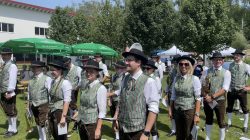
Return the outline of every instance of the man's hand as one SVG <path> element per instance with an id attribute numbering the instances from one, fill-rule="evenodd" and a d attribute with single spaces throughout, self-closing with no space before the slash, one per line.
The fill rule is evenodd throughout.
<path id="1" fill-rule="evenodd" d="M 195 115 L 194 118 L 194 124 L 196 125 L 200 122 L 200 118 L 199 117 Z"/>
<path id="2" fill-rule="evenodd" d="M 6 91 L 5 96 L 5 98 L 8 100 L 12 98 L 11 94 L 8 94 Z"/>
<path id="3" fill-rule="evenodd" d="M 247 86 L 242 89 L 245 91 L 250 91 L 250 86 Z"/>
<path id="4" fill-rule="evenodd" d="M 101 134 L 101 130 L 97 128 L 95 131 L 95 139 L 100 139 Z"/>
<path id="5" fill-rule="evenodd" d="M 117 120 L 114 120 L 112 124 L 112 127 L 115 132 L 119 131 L 119 125 Z"/>
<path id="6" fill-rule="evenodd" d="M 140 138 L 140 140 L 149 140 L 149 137 L 148 137 L 143 134 L 142 134 Z"/>
<path id="7" fill-rule="evenodd" d="M 210 103 L 211 101 L 212 103 L 212 97 L 208 95 L 207 94 L 204 98 L 206 102 Z"/>

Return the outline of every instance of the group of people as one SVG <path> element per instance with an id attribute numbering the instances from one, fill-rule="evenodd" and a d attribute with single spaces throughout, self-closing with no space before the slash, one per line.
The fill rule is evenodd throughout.
<path id="1" fill-rule="evenodd" d="M 102 61 L 102 55 L 96 54 L 94 59 L 85 56 L 81 59 L 83 64 L 81 67 L 74 65 L 68 57 L 48 63 L 49 72 L 44 72 L 46 64 L 40 61 L 32 61 L 31 68 L 34 75 L 28 85 L 28 101 L 27 108 L 31 110 L 34 116 L 39 136 L 39 140 L 46 140 L 45 122 L 49 121 L 49 129 L 52 135 L 55 140 L 62 140 L 67 139 L 67 133 L 61 133 L 62 129 L 69 126 L 70 119 L 77 121 L 75 128 L 78 127 L 79 135 L 81 140 L 88 140 L 101 139 L 102 131 L 102 121 L 106 118 L 107 106 L 109 106 L 113 122 L 113 127 L 116 140 L 148 140 L 151 135 L 153 140 L 158 140 L 159 136 L 157 128 L 157 118 L 159 111 L 159 103 L 162 96 L 162 86 L 163 72 L 166 71 L 164 63 L 160 61 L 159 56 L 153 54 L 150 60 L 140 49 L 132 48 L 122 53 L 124 60 L 118 61 L 114 64 L 115 72 L 112 76 L 110 82 L 110 86 L 104 86 L 103 83 L 109 76 L 107 67 Z M 213 112 L 215 112 L 220 130 L 220 140 L 225 140 L 225 129 L 226 125 L 224 121 L 225 109 L 228 114 L 228 123 L 227 128 L 232 127 L 232 112 L 235 99 L 239 99 L 244 115 L 244 122 L 243 131 L 247 133 L 248 125 L 247 92 L 250 88 L 247 84 L 247 78 L 250 73 L 250 66 L 241 60 L 245 54 L 239 50 L 233 53 L 234 61 L 230 66 L 229 70 L 225 70 L 222 66 L 224 58 L 219 52 L 215 52 L 210 59 L 213 65 L 205 71 L 199 76 L 195 75 L 194 70 L 196 61 L 191 56 L 176 56 L 173 61 L 175 65 L 175 69 L 170 73 L 170 77 L 167 83 L 167 90 L 170 106 L 168 111 L 172 124 L 175 128 L 169 136 L 176 135 L 176 140 L 192 140 L 191 131 L 194 125 L 198 124 L 200 120 L 200 106 L 203 101 L 205 114 L 206 128 L 206 140 L 211 140 L 210 135 L 213 122 Z M 3 48 L 1 52 L 2 58 L 5 62 L 0 71 L 0 88 L 1 98 L 0 102 L 8 120 L 8 128 L 5 133 L 5 137 L 12 137 L 18 133 L 16 125 L 17 115 L 16 104 L 16 80 L 18 71 L 16 65 L 11 62 L 12 49 L 7 48 Z M 80 104 L 76 104 L 78 95 L 80 99 Z M 226 109 L 226 99 L 228 104 Z"/>

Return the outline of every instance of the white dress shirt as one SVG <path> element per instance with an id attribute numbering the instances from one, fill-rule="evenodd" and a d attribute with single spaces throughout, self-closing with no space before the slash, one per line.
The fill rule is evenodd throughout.
<path id="1" fill-rule="evenodd" d="M 159 92 L 158 92 L 161 96 L 161 87 L 162 87 L 160 78 L 157 76 L 156 76 L 155 80 L 157 88 Z M 149 77 L 151 77 L 155 74 L 153 73 L 149 75 L 151 76 Z"/>
<path id="2" fill-rule="evenodd" d="M 194 90 L 194 94 L 195 100 L 200 101 L 201 101 L 201 96 L 200 98 L 201 92 L 201 83 L 198 77 L 196 76 L 194 76 L 192 83 L 193 88 Z M 175 86 L 174 86 L 176 82 L 176 77 L 175 77 L 172 85 L 174 85 L 171 87 L 172 89 L 171 101 L 172 99 L 173 101 L 177 99 L 176 98 Z M 182 76 L 185 80 L 187 77 L 187 75 Z"/>
<path id="3" fill-rule="evenodd" d="M 99 63 L 99 66 L 102 66 L 99 68 L 101 68 L 103 73 L 105 76 L 109 76 L 109 72 L 108 71 L 106 63 L 105 65 L 101 60 Z"/>
<path id="4" fill-rule="evenodd" d="M 229 70 L 225 70 L 224 79 L 222 88 L 227 92 L 228 90 L 229 92 L 229 89 L 231 81 L 231 72 Z M 202 81 L 203 82 L 205 82 L 205 79 L 207 75 L 209 69 L 205 71 L 204 77 L 201 78 L 203 78 Z M 219 71 L 222 70 L 222 66 L 221 65 L 218 69 Z M 214 66 L 213 69 L 215 69 Z"/>
<path id="5" fill-rule="evenodd" d="M 49 91 L 50 91 L 51 85 L 52 80 L 51 77 L 47 76 L 47 77 L 44 84 L 45 88 Z M 29 101 L 29 97 L 31 93 L 32 94 L 31 92 L 30 94 L 30 83 L 28 86 L 28 94 L 27 98 Z M 38 80 L 44 75 L 42 71 L 41 73 L 37 75 L 37 80 Z"/>
<path id="6" fill-rule="evenodd" d="M 7 91 L 12 93 L 10 93 L 11 96 L 15 96 L 16 95 L 14 91 L 16 87 L 17 79 L 17 74 L 18 70 L 16 65 L 15 64 L 11 64 L 9 70 L 8 69 L 9 77 L 9 81 Z M 7 66 L 7 63 L 11 63 L 11 59 L 10 61 L 6 62 L 6 64 Z"/>
<path id="7" fill-rule="evenodd" d="M 146 82 L 144 88 L 144 96 L 146 100 L 146 104 L 148 105 L 148 110 L 152 112 L 157 113 L 159 112 L 159 99 L 161 98 L 159 98 L 157 86 L 155 80 L 149 77 Z M 135 73 L 132 77 L 133 79 L 137 80 L 141 75 L 142 74 L 143 74 L 142 70 L 139 70 L 139 71 Z M 118 97 L 120 93 L 121 92 L 118 92 Z"/>
<path id="8" fill-rule="evenodd" d="M 72 86 L 70 82 L 69 81 L 64 79 L 62 83 L 61 87 L 60 91 L 61 90 L 63 94 L 64 102 L 66 102 L 70 103 L 71 99 Z M 54 81 L 57 82 L 59 81 L 61 77 L 59 77 Z"/>
<path id="9" fill-rule="evenodd" d="M 99 115 L 98 113 L 98 118 L 105 118 L 106 114 L 107 98 L 107 88 L 106 90 L 105 86 L 101 85 L 99 89 L 97 91 L 97 101 L 98 111 Z M 89 84 L 90 89 L 91 88 L 95 85 L 101 81 L 98 80 L 97 80 L 93 81 L 93 82 Z"/>

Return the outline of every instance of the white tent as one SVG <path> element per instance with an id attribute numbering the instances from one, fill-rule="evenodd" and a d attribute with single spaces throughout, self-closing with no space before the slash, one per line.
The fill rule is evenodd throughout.
<path id="1" fill-rule="evenodd" d="M 224 56 L 232 56 L 231 52 L 232 53 L 234 53 L 236 49 L 232 48 L 233 47 L 228 47 L 224 49 L 219 52 Z"/>
<path id="2" fill-rule="evenodd" d="M 158 53 L 156 54 L 158 55 L 162 58 L 167 58 L 167 57 L 179 54 L 180 55 L 187 55 L 191 53 L 187 52 L 184 52 L 180 50 L 174 45 L 173 47 L 166 51 Z"/>

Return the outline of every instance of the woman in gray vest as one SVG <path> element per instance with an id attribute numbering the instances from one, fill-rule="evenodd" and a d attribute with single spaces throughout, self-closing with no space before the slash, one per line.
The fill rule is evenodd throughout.
<path id="1" fill-rule="evenodd" d="M 32 61 L 31 66 L 32 71 L 34 74 L 33 78 L 29 81 L 28 90 L 28 101 L 29 101 L 27 105 L 29 110 L 30 107 L 32 111 L 35 118 L 35 122 L 36 122 L 39 135 L 39 140 L 46 140 L 46 134 L 44 126 L 45 126 L 45 121 L 47 120 L 48 108 L 48 96 L 49 98 L 48 92 L 50 89 L 52 79 L 48 76 L 44 74 L 43 73 L 43 68 L 47 66 L 45 64 L 44 62 L 36 61 Z"/>
<path id="2" fill-rule="evenodd" d="M 50 92 L 49 90 L 49 95 L 50 99 L 49 104 L 50 111 L 48 117 L 49 115 L 49 124 L 51 132 L 55 140 L 66 140 L 67 138 L 67 133 L 60 135 L 58 133 L 58 129 L 60 130 L 66 127 L 67 127 L 66 119 L 68 111 L 70 100 L 71 102 L 71 97 L 72 87 L 71 83 L 63 78 L 63 70 L 65 70 L 64 63 L 56 60 L 48 64 L 52 73 L 51 74 L 54 78 L 52 82 Z"/>
<path id="3" fill-rule="evenodd" d="M 206 117 L 206 140 L 210 140 L 210 136 L 212 128 L 213 120 L 213 112 L 215 112 L 220 130 L 220 140 L 224 140 L 225 138 L 225 124 L 224 120 L 225 112 L 225 95 L 229 88 L 231 80 L 231 73 L 223 68 L 222 69 L 222 65 L 224 62 L 224 58 L 220 52 L 215 52 L 210 59 L 211 61 L 212 59 L 213 66 L 206 71 L 204 77 L 205 78 L 202 83 L 203 83 L 203 91 L 202 95 L 204 98 L 204 110 Z"/>
<path id="4" fill-rule="evenodd" d="M 103 118 L 104 118 L 106 114 L 107 90 L 100 82 L 98 79 L 99 75 L 99 71 L 103 70 L 99 68 L 99 64 L 95 61 L 91 60 L 90 59 L 84 67 L 86 71 L 86 76 L 89 82 L 86 88 L 80 88 L 80 98 L 79 117 L 78 115 L 79 122 L 79 126 L 78 126 L 80 138 L 82 140 L 100 140 L 101 138 L 102 117 Z"/>
<path id="5" fill-rule="evenodd" d="M 151 60 L 148 60 L 148 61 L 145 66 L 144 65 L 146 75 L 147 75 L 155 80 L 159 96 L 160 99 L 161 96 L 161 81 L 159 77 L 155 74 L 155 70 L 159 69 L 155 66 L 155 62 Z M 157 127 L 156 123 L 157 125 L 157 120 L 156 120 L 151 130 L 152 140 L 158 140 L 159 135 L 158 132 Z"/>
<path id="6" fill-rule="evenodd" d="M 8 128 L 6 132 L 4 134 L 5 136 L 3 137 L 7 138 L 11 137 L 17 134 L 18 133 L 17 128 L 17 123 L 16 125 L 17 119 L 16 99 L 16 95 L 15 91 L 17 79 L 17 74 L 18 70 L 16 65 L 11 61 L 12 51 L 10 48 L 2 48 L 1 55 L 4 62 L 4 63 L 0 70 L 0 87 L 1 101 L 0 101 L 2 108 L 4 111 L 8 120 Z"/>
<path id="7" fill-rule="evenodd" d="M 199 118 L 201 94 L 201 84 L 199 78 L 193 75 L 193 66 L 192 66 L 195 62 L 195 60 L 188 56 L 182 56 L 177 59 L 178 66 L 177 70 L 178 72 L 173 82 L 171 99 L 169 111 L 170 119 L 174 115 L 176 126 L 176 139 L 179 140 L 192 140 L 191 132 L 193 125 L 198 123 L 200 119 Z M 172 113 L 174 109 L 174 114 L 172 114 Z"/>
<path id="8" fill-rule="evenodd" d="M 249 116 L 247 106 L 247 91 L 249 91 L 249 85 L 247 85 L 247 81 L 249 76 L 250 76 L 250 66 L 242 61 L 243 56 L 245 55 L 242 51 L 237 49 L 234 53 L 232 53 L 234 56 L 234 62 L 230 64 L 229 69 L 229 70 L 231 73 L 231 82 L 229 91 L 227 96 L 227 100 L 228 106 L 227 105 L 228 123 L 228 127 L 230 127 L 232 123 L 232 115 L 234 103 L 237 99 L 239 99 L 242 110 L 244 114 L 244 121 L 243 132 L 246 133 L 248 132 L 248 122 Z"/>

